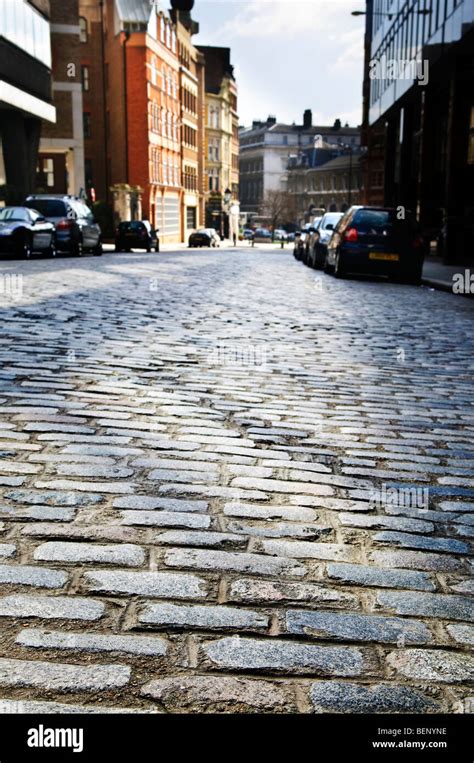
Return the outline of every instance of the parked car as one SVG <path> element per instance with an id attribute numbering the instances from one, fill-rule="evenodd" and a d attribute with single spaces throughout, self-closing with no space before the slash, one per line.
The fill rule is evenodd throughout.
<path id="1" fill-rule="evenodd" d="M 23 258 L 30 258 L 34 252 L 41 252 L 53 257 L 57 255 L 55 225 L 49 222 L 37 211 L 26 207 L 5 207 L 0 210 L 0 251 L 4 253 L 11 253 Z"/>
<path id="2" fill-rule="evenodd" d="M 206 229 L 200 229 L 192 233 L 189 237 L 188 243 L 189 247 L 219 247 L 221 239 L 215 228 L 208 228 Z"/>
<path id="3" fill-rule="evenodd" d="M 281 229 L 275 229 L 274 232 L 273 237 L 275 241 L 287 241 L 288 237 L 288 235 L 285 230 Z"/>
<path id="4" fill-rule="evenodd" d="M 323 267 L 325 263 L 327 251 L 327 244 L 331 236 L 336 225 L 343 216 L 343 213 L 337 212 L 328 212 L 323 215 L 314 233 L 309 238 L 307 264 L 310 266 L 318 269 Z"/>
<path id="5" fill-rule="evenodd" d="M 56 227 L 56 241 L 58 250 L 62 252 L 68 252 L 77 256 L 82 256 L 86 250 L 97 256 L 102 255 L 101 229 L 95 220 L 91 211 L 82 199 L 71 195 L 37 194 L 28 196 L 25 203 L 26 207 L 36 210 Z"/>
<path id="6" fill-rule="evenodd" d="M 353 206 L 343 215 L 327 245 L 326 272 L 333 272 L 336 277 L 342 278 L 351 273 L 362 273 L 388 276 L 404 282 L 416 284 L 420 283 L 423 265 L 424 243 L 415 219 L 408 211 L 404 219 L 398 219 L 396 208 Z"/>
<path id="7" fill-rule="evenodd" d="M 306 223 L 302 229 L 295 232 L 295 236 L 293 254 L 296 260 L 301 260 L 303 255 L 304 250 L 305 240 L 309 232 L 309 229 L 312 227 L 310 223 Z"/>
<path id="8" fill-rule="evenodd" d="M 158 231 L 152 228 L 151 223 L 146 219 L 141 221 L 122 221 L 117 227 L 115 233 L 115 251 L 120 252 L 124 251 L 129 253 L 133 248 L 144 249 L 148 252 L 154 251 L 159 252 L 159 239 L 157 235 Z"/>
<path id="9" fill-rule="evenodd" d="M 314 218 L 308 229 L 307 235 L 305 237 L 302 254 L 301 258 L 304 264 L 308 264 L 310 247 L 313 237 L 317 232 L 323 216 Z"/>
<path id="10" fill-rule="evenodd" d="M 272 234 L 269 229 L 263 228 L 257 228 L 254 232 L 254 241 L 267 242 L 271 242 L 272 238 Z"/>
<path id="11" fill-rule="evenodd" d="M 246 240 L 252 240 L 254 233 L 255 232 L 251 229 L 244 229 L 243 232 L 243 239 Z"/>

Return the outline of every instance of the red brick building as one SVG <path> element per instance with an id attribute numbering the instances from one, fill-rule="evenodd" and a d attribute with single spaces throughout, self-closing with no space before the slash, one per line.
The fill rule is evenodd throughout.
<path id="1" fill-rule="evenodd" d="M 165 244 L 181 241 L 202 222 L 203 165 L 202 160 L 203 140 L 204 81 L 202 58 L 190 40 L 197 27 L 187 13 L 180 21 L 179 12 L 166 13 L 145 0 L 80 0 L 81 25 L 83 30 L 81 65 L 89 70 L 90 85 L 84 97 L 86 183 L 96 196 L 113 204 L 115 220 L 146 218 L 160 230 L 160 238 Z"/>

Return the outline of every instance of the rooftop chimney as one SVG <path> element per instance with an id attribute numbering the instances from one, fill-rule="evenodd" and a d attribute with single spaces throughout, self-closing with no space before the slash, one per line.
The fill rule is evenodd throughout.
<path id="1" fill-rule="evenodd" d="M 267 117 L 267 125 L 271 126 L 272 125 L 276 124 L 276 117 L 271 115 Z"/>
<path id="2" fill-rule="evenodd" d="M 304 113 L 303 118 L 303 125 L 304 129 L 307 129 L 312 127 L 312 112 L 310 109 L 306 109 Z"/>

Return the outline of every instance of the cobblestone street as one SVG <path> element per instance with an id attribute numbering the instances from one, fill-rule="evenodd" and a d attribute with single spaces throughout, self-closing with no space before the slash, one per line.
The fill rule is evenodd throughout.
<path id="1" fill-rule="evenodd" d="M 474 710 L 472 539 L 474 534 L 473 301 L 433 290 L 367 280 L 338 280 L 304 267 L 287 250 L 242 248 L 3 262 L 1 352 L 0 517 L 1 712 L 351 712 L 466 713 Z M 7 293 L 14 274 L 17 294 Z"/>

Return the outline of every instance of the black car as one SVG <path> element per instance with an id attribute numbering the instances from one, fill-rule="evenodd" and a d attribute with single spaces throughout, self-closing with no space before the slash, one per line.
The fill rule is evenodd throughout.
<path id="1" fill-rule="evenodd" d="M 358 273 L 388 276 L 406 283 L 420 284 L 424 254 L 424 243 L 415 219 L 408 211 L 400 218 L 400 209 L 380 207 L 353 206 L 346 212 L 337 225 L 327 245 L 326 272 L 333 272 L 335 276 L 341 278 L 350 273 Z"/>
<path id="2" fill-rule="evenodd" d="M 33 252 L 41 252 L 53 257 L 57 255 L 55 225 L 47 221 L 38 211 L 24 207 L 5 207 L 0 210 L 0 252 L 11 253 L 23 258 L 30 258 Z"/>
<path id="3" fill-rule="evenodd" d="M 216 247 L 220 246 L 220 238 L 216 230 L 212 228 L 202 229 L 193 232 L 189 237 L 188 245 L 192 248 L 197 247 Z"/>
<path id="4" fill-rule="evenodd" d="M 327 252 L 327 244 L 331 236 L 334 229 L 339 221 L 344 215 L 340 212 L 328 212 L 323 215 L 314 233 L 309 238 L 308 253 L 306 263 L 309 267 L 317 268 L 322 268 L 325 264 Z"/>
<path id="5" fill-rule="evenodd" d="M 303 263 L 310 266 L 310 255 L 311 249 L 313 242 L 317 236 L 322 217 L 316 217 L 307 229 L 307 233 L 304 239 L 303 248 L 301 256 Z"/>
<path id="6" fill-rule="evenodd" d="M 157 235 L 158 230 L 153 229 L 148 219 L 140 221 L 123 221 L 117 227 L 115 233 L 115 251 L 120 252 L 124 251 L 129 252 L 133 249 L 144 249 L 148 252 L 159 251 L 159 239 Z"/>
<path id="7" fill-rule="evenodd" d="M 307 233 L 308 224 L 305 229 L 296 231 L 295 234 L 293 253 L 294 258 L 300 261 L 304 247 L 304 240 Z"/>
<path id="8" fill-rule="evenodd" d="M 98 256 L 102 254 L 101 229 L 95 220 L 91 211 L 82 199 L 68 195 L 53 195 L 39 194 L 28 196 L 24 205 L 29 208 L 35 209 L 48 220 L 55 223 L 57 247 L 59 251 L 71 253 L 76 256 L 82 256 L 86 250 Z"/>

